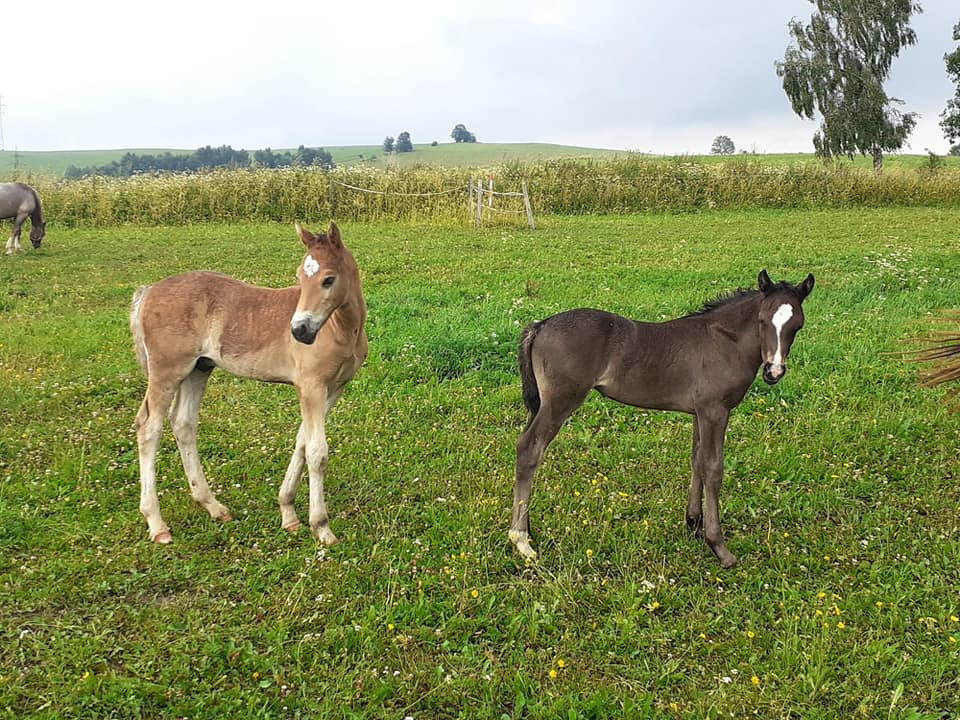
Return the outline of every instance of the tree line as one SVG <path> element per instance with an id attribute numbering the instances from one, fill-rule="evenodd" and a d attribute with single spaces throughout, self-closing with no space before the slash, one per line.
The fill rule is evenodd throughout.
<path id="1" fill-rule="evenodd" d="M 268 148 L 254 151 L 252 155 L 246 150 L 235 150 L 229 144 L 214 148 L 208 145 L 188 154 L 175 154 L 167 152 L 158 155 L 126 153 L 118 160 L 104 165 L 83 167 L 70 165 L 65 172 L 65 178 L 72 179 L 93 175 L 117 177 L 128 177 L 133 175 L 158 172 L 190 172 L 218 168 L 233 169 L 251 167 L 280 168 L 287 167 L 317 167 L 329 170 L 336 167 L 331 154 L 323 148 L 313 148 L 300 145 L 295 151 L 275 152 Z"/>
<path id="2" fill-rule="evenodd" d="M 882 171 L 884 153 L 901 149 L 915 127 L 918 114 L 902 110 L 904 102 L 887 94 L 883 86 L 889 75 L 893 61 L 902 49 L 915 44 L 918 36 L 910 26 L 911 15 L 922 13 L 921 4 L 915 0 L 809 0 L 816 7 L 807 24 L 793 18 L 788 25 L 791 41 L 782 60 L 775 63 L 776 72 L 795 113 L 808 119 L 820 118 L 820 127 L 812 139 L 816 154 L 825 159 L 845 155 L 851 158 L 857 153 L 871 156 L 877 173 Z M 960 156 L 960 62 L 959 47 L 943 56 L 948 76 L 957 87 L 955 96 L 947 100 L 946 108 L 940 115 L 944 137 L 953 144 L 949 154 Z M 733 142 L 725 134 L 715 137 L 710 153 L 724 155 L 735 153 Z M 960 22 L 953 29 L 953 39 L 960 42 Z"/>

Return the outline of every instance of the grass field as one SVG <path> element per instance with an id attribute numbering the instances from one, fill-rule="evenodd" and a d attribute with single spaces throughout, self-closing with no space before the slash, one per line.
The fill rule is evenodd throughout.
<path id="1" fill-rule="evenodd" d="M 615 150 L 590 148 L 544 143 L 489 143 L 459 144 L 440 141 L 435 147 L 428 143 L 416 144 L 414 152 L 396 154 L 394 162 L 401 167 L 422 164 L 449 167 L 486 167 L 517 162 L 534 162 L 564 158 L 607 158 L 627 154 L 627 149 Z M 61 176 L 69 166 L 86 167 L 101 166 L 120 159 L 126 153 L 157 155 L 165 152 L 189 154 L 193 149 L 117 149 L 113 150 L 68 151 L 0 151 L 0 178 L 7 179 L 29 180 L 31 176 Z M 388 164 L 380 145 L 326 147 L 337 166 L 362 164 L 383 169 Z M 812 153 L 804 154 L 774 154 L 745 156 L 782 166 L 799 162 L 818 162 Z M 923 166 L 927 161 L 927 155 L 906 153 L 887 156 L 886 167 L 899 168 L 914 168 Z M 858 157 L 851 161 L 840 161 L 853 167 L 872 168 L 872 159 L 865 157 Z M 941 159 L 944 167 L 960 167 L 960 158 L 946 157 Z M 698 159 L 720 162 L 729 160 L 731 156 L 703 155 Z"/>
<path id="2" fill-rule="evenodd" d="M 55 228 L 39 250 L 0 260 L 0 717 L 529 718 L 677 717 L 938 718 L 960 715 L 960 416 L 948 410 L 943 389 L 918 389 L 916 368 L 884 353 L 926 329 L 937 308 L 956 307 L 960 291 L 957 207 L 819 211 L 732 211 L 645 216 L 543 217 L 536 231 L 386 223 L 343 223 L 343 234 L 361 265 L 369 307 L 370 358 L 330 417 L 327 498 L 340 544 L 328 549 L 280 530 L 276 496 L 299 420 L 295 391 L 214 374 L 201 415 L 200 450 L 215 491 L 238 520 L 221 525 L 193 506 L 169 432 L 159 460 L 161 499 L 175 544 L 153 547 L 139 512 L 134 416 L 146 384 L 134 360 L 127 328 L 127 306 L 135 286 L 187 269 L 217 269 L 263 285 L 289 285 L 301 252 L 290 225 Z M 721 506 L 728 543 L 742 565 L 728 572 L 684 530 L 690 419 L 589 399 L 552 445 L 536 482 L 532 508 L 537 564 L 522 563 L 507 541 L 515 440 L 525 421 L 514 361 L 521 326 L 568 307 L 596 306 L 645 319 L 667 319 L 690 311 L 724 291 L 753 283 L 763 267 L 777 280 L 817 276 L 785 380 L 771 388 L 758 381 L 731 419 Z"/>

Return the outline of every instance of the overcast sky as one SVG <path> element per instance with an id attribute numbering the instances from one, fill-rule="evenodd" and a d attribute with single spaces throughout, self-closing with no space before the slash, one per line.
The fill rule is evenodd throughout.
<path id="1" fill-rule="evenodd" d="M 795 117 L 773 68 L 788 44 L 787 22 L 794 16 L 807 21 L 813 6 L 806 0 L 475 0 L 416 0 L 381 2 L 334 0 L 245 2 L 89 0 L 20 2 L 17 25 L 4 21 L 0 75 L 4 149 L 30 150 L 125 148 L 183 148 L 227 144 L 246 149 L 375 144 L 406 129 L 415 143 L 446 142 L 454 125 L 464 123 L 482 142 L 539 141 L 667 154 L 708 152 L 714 136 L 727 134 L 739 149 L 773 152 L 812 151 L 811 138 L 818 124 Z M 912 20 L 919 40 L 896 60 L 886 90 L 922 116 L 909 144 L 911 152 L 947 152 L 938 117 L 955 90 L 946 74 L 942 55 L 956 47 L 950 32 L 960 17 L 958 0 L 921 0 L 925 12 Z"/>

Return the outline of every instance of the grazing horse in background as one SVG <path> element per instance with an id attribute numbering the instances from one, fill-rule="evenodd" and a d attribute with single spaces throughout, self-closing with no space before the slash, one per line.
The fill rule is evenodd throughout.
<path id="1" fill-rule="evenodd" d="M 12 234 L 6 244 L 6 254 L 11 255 L 22 249 L 20 239 L 22 226 L 29 216 L 31 220 L 30 240 L 34 248 L 40 248 L 42 240 L 45 235 L 45 223 L 43 219 L 42 204 L 36 191 L 28 185 L 21 183 L 0 183 L 0 220 L 13 218 Z"/>
<path id="2" fill-rule="evenodd" d="M 282 528 L 295 533 L 301 524 L 293 505 L 305 462 L 309 473 L 309 525 L 314 536 L 328 546 L 338 540 L 329 527 L 323 484 L 328 455 L 325 425 L 327 415 L 368 354 L 364 326 L 367 312 L 356 261 L 342 242 L 339 229 L 332 222 L 327 233 L 316 235 L 296 224 L 296 230 L 307 251 L 297 270 L 298 285 L 281 289 L 254 286 L 215 272 L 194 272 L 170 277 L 135 291 L 129 319 L 137 357 L 148 378 L 147 391 L 136 418 L 141 484 L 140 510 L 148 523 L 150 538 L 157 543 L 170 543 L 171 534 L 161 515 L 156 487 L 155 462 L 165 417 L 168 413 L 194 500 L 215 519 L 232 520 L 229 510 L 214 497 L 201 468 L 197 447 L 199 405 L 212 370 L 218 366 L 238 376 L 294 385 L 299 395 L 302 418 L 292 456 L 279 492 Z"/>
<path id="3" fill-rule="evenodd" d="M 704 539 L 725 569 L 736 565 L 738 559 L 727 549 L 720 525 L 718 498 L 722 480 L 724 439 L 730 413 L 742 400 L 762 365 L 764 381 L 775 385 L 785 374 L 788 355 L 797 332 L 805 324 L 802 303 L 815 286 L 812 273 L 799 285 L 772 282 L 765 269 L 759 273 L 759 290 L 740 290 L 705 305 L 700 311 L 663 323 L 638 322 L 602 310 L 578 309 L 561 313 L 525 327 L 520 340 L 519 361 L 524 402 L 532 417 L 518 439 L 513 512 L 509 537 L 521 554 L 531 559 L 537 555 L 530 545 L 529 507 L 532 480 L 545 451 L 566 419 L 581 405 L 592 388 L 618 402 L 644 408 L 684 412 L 693 415 L 692 474 L 686 516 L 688 528 Z"/>

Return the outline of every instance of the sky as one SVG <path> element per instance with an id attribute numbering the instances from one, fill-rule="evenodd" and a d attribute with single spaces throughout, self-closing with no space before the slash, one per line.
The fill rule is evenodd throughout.
<path id="1" fill-rule="evenodd" d="M 380 144 L 384 138 L 408 131 L 414 143 L 449 142 L 452 128 L 461 122 L 483 142 L 545 142 L 662 154 L 707 153 L 715 136 L 728 135 L 739 150 L 762 152 L 810 152 L 818 123 L 793 114 L 774 67 L 789 43 L 787 24 L 793 16 L 806 22 L 814 8 L 808 0 L 499 0 L 313 1 L 221 2 L 167 0 L 163 2 L 35 0 L 21 6 L 37 20 L 5 25 L 0 80 L 3 150 L 50 150 L 230 146 L 247 149 Z M 957 0 L 921 0 L 924 12 L 911 20 L 919 41 L 899 54 L 885 89 L 921 117 L 905 151 L 945 153 L 949 147 L 939 127 L 939 116 L 956 90 L 946 75 L 943 54 L 956 48 L 951 29 L 960 19 Z"/>

